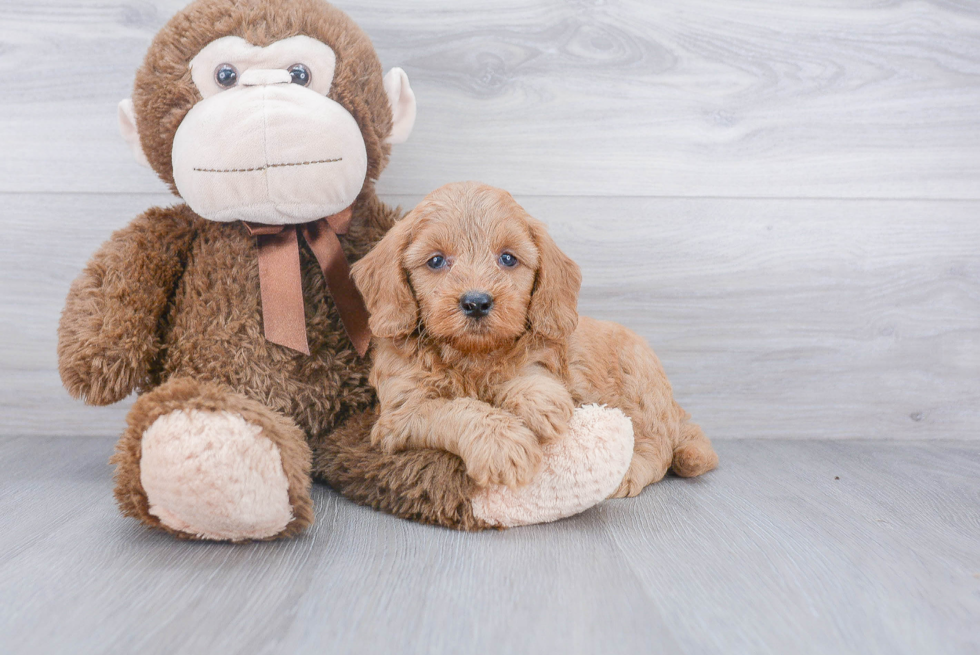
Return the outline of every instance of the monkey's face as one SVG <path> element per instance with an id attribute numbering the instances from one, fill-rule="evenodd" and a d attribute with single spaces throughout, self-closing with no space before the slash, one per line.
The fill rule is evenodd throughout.
<path id="1" fill-rule="evenodd" d="M 192 78 L 203 99 L 188 112 L 175 133 L 172 155 L 174 181 L 183 199 L 200 216 L 217 221 L 243 220 L 269 224 L 302 223 L 336 213 L 352 204 L 362 187 L 367 169 L 367 155 L 360 128 L 350 112 L 328 97 L 337 60 L 330 46 L 306 36 L 294 36 L 261 49 L 236 36 L 219 38 L 200 51 L 190 63 Z"/>
<path id="2" fill-rule="evenodd" d="M 404 142 L 413 128 L 416 110 L 415 99 L 404 71 L 395 67 L 385 75 L 368 37 L 342 11 L 321 0 L 196 0 L 175 15 L 156 36 L 137 75 L 133 98 L 119 104 L 120 127 L 138 161 L 149 166 L 203 218 L 228 222 L 240 220 L 279 225 L 306 222 L 341 212 L 352 204 L 369 180 L 375 180 L 387 162 L 391 144 Z"/>

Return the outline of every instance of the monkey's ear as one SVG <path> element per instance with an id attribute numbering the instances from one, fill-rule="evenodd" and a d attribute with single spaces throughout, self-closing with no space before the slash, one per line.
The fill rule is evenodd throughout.
<path id="1" fill-rule="evenodd" d="M 148 168 L 151 167 L 144 152 L 141 144 L 136 121 L 134 105 L 132 99 L 127 98 L 119 103 L 118 108 L 118 117 L 121 134 L 129 146 L 137 163 Z"/>
<path id="2" fill-rule="evenodd" d="M 403 267 L 403 255 L 409 243 L 414 215 L 409 213 L 392 227 L 381 241 L 364 257 L 351 267 L 351 276 L 362 295 L 370 315 L 369 326 L 375 336 L 389 338 L 407 335 L 416 329 L 418 321 L 418 308 L 408 282 L 407 273 Z"/>
<path id="3" fill-rule="evenodd" d="M 416 117 L 416 98 L 410 86 L 407 74 L 401 68 L 395 67 L 386 74 L 383 81 L 385 91 L 387 95 L 393 118 L 391 134 L 385 139 L 386 143 L 393 144 L 404 143 L 408 138 L 413 128 Z"/>
<path id="4" fill-rule="evenodd" d="M 581 284 L 581 274 L 578 265 L 560 250 L 548 233 L 543 223 L 534 219 L 528 218 L 533 238 L 540 254 L 537 274 L 528 310 L 528 316 L 531 330 L 549 339 L 558 340 L 567 339 L 576 328 L 578 323 L 577 300 Z"/>

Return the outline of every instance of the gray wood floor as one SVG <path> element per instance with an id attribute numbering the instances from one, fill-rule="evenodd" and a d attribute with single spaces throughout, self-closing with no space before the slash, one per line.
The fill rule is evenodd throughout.
<path id="1" fill-rule="evenodd" d="M 121 517 L 111 502 L 109 457 L 113 439 L 25 438 L 0 439 L 0 651 L 15 653 L 618 653 L 837 653 L 980 653 L 980 445 L 963 442 L 915 442 L 739 440 L 718 443 L 723 467 L 699 480 L 670 478 L 631 500 L 611 501 L 582 515 L 553 524 L 473 535 L 416 525 L 355 506 L 322 487 L 315 488 L 316 526 L 295 541 L 239 545 L 178 542 Z"/>

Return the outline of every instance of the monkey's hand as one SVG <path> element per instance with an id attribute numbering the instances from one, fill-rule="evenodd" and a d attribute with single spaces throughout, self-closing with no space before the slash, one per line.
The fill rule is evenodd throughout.
<path id="1" fill-rule="evenodd" d="M 117 402 L 145 383 L 161 344 L 160 324 L 175 284 L 183 272 L 185 257 L 196 231 L 186 208 L 152 209 L 136 219 L 127 227 L 117 232 L 102 246 L 72 285 L 61 318 L 58 331 L 59 371 L 64 385 L 71 395 L 96 406 Z"/>

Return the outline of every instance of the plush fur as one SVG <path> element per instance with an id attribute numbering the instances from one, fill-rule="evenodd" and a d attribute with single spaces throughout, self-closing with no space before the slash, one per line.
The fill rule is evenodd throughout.
<path id="1" fill-rule="evenodd" d="M 111 462 L 116 465 L 116 498 L 123 513 L 183 538 L 203 538 L 207 530 L 184 531 L 160 521 L 160 510 L 153 511 L 143 483 L 141 465 L 143 454 L 143 437 L 159 421 L 178 412 L 227 413 L 239 417 L 248 425 L 259 429 L 256 438 L 268 440 L 278 451 L 284 475 L 288 483 L 288 497 L 292 518 L 281 532 L 264 536 L 292 536 L 302 531 L 313 519 L 313 510 L 310 498 L 310 451 L 303 434 L 293 420 L 257 401 L 236 393 L 223 384 L 214 382 L 200 382 L 187 378 L 174 378 L 138 398 L 127 418 L 127 427 L 118 444 Z M 186 474 L 181 467 L 175 465 L 171 478 L 176 482 Z M 225 512 L 216 522 L 226 525 L 232 517 Z M 159 481 L 165 474 L 157 470 L 154 475 Z M 215 478 L 214 472 L 208 471 L 205 476 Z M 239 525 L 239 533 L 248 529 Z"/>
<path id="2" fill-rule="evenodd" d="M 369 435 L 376 418 L 375 411 L 354 416 L 336 431 L 314 438 L 311 443 L 314 453 L 313 469 L 315 474 L 353 501 L 417 522 L 464 530 L 478 531 L 492 526 L 474 515 L 471 498 L 480 490 L 467 475 L 463 463 L 457 456 L 445 451 L 424 449 L 387 453 L 371 444 Z"/>
<path id="3" fill-rule="evenodd" d="M 382 83 L 381 66 L 372 44 L 365 34 L 344 12 L 320 0 L 198 0 L 180 11 L 158 32 L 137 75 L 133 97 L 143 149 L 152 167 L 176 194 L 173 179 L 171 157 L 174 134 L 186 114 L 201 97 L 188 72 L 188 63 L 204 46 L 222 36 L 238 36 L 256 46 L 267 46 L 276 41 L 298 35 L 310 36 L 329 45 L 337 55 L 334 83 L 328 96 L 346 108 L 354 117 L 361 128 L 368 155 L 367 181 L 376 180 L 387 163 L 391 147 L 383 141 L 391 132 L 392 118 Z"/>
<path id="4" fill-rule="evenodd" d="M 656 357 L 642 339 L 624 327 L 577 316 L 576 304 L 581 278 L 577 265 L 556 247 L 542 223 L 530 217 L 507 192 L 477 183 L 456 183 L 433 192 L 351 270 L 371 313 L 371 329 L 378 338 L 371 381 L 378 391 L 381 415 L 372 430 L 372 442 L 389 453 L 415 448 L 440 448 L 456 454 L 464 461 L 468 475 L 481 487 L 493 483 L 516 487 L 532 481 L 543 458 L 542 444 L 552 443 L 567 431 L 575 405 L 597 403 L 621 409 L 634 421 L 634 456 L 617 495 L 636 495 L 645 486 L 662 478 L 672 464 L 679 475 L 698 475 L 713 468 L 718 460 L 707 439 L 672 397 L 671 387 Z M 470 291 L 490 294 L 493 305 L 485 317 L 466 316 L 462 297 Z"/>
<path id="5" fill-rule="evenodd" d="M 634 445 L 631 421 L 622 411 L 592 404 L 576 409 L 562 438 L 543 445 L 543 465 L 530 484 L 515 488 L 498 485 L 489 485 L 480 489 L 472 498 L 474 516 L 496 526 L 508 527 L 553 521 L 585 511 L 607 498 L 616 491 L 630 466 Z"/>
<path id="6" fill-rule="evenodd" d="M 186 538 L 214 535 L 204 527 L 190 533 L 165 526 L 151 510 L 141 479 L 141 439 L 156 419 L 178 411 L 228 412 L 242 417 L 278 449 L 289 490 L 291 521 L 277 536 L 296 535 L 313 521 L 310 498 L 311 442 L 322 450 L 317 459 L 317 475 L 357 500 L 411 518 L 464 528 L 485 527 L 473 518 L 468 503 L 468 481 L 452 456 L 433 451 L 395 459 L 366 446 L 374 393 L 368 382 L 369 360 L 358 357 L 345 334 L 316 260 L 304 242 L 300 248 L 302 280 L 310 356 L 267 342 L 263 334 L 255 240 L 240 223 L 214 223 L 202 219 L 183 203 L 171 207 L 150 209 L 104 243 L 71 287 L 59 327 L 59 369 L 67 391 L 91 404 L 104 405 L 118 401 L 134 391 L 142 394 L 131 411 L 116 453 L 116 495 L 123 513 Z M 349 261 L 362 257 L 400 215 L 377 199 L 373 184 L 387 162 L 392 118 L 384 88 L 381 65 L 367 36 L 344 14 L 321 0 L 198 0 L 177 14 L 155 37 L 135 82 L 134 101 L 142 148 L 157 174 L 174 189 L 170 157 L 174 131 L 200 96 L 191 79 L 187 63 L 204 45 L 222 36 L 237 35 L 259 46 L 302 33 L 323 41 L 335 49 L 338 64 L 330 96 L 353 114 L 362 131 L 369 159 L 367 177 L 356 203 L 350 232 L 340 239 Z M 349 418 L 349 427 L 332 434 Z M 174 462 L 173 476 L 184 475 Z"/>
<path id="7" fill-rule="evenodd" d="M 262 427 L 246 420 L 240 413 L 179 409 L 158 418 L 142 435 L 141 482 L 149 503 L 149 513 L 158 517 L 163 525 L 175 530 L 213 539 L 245 540 L 266 538 L 281 533 L 293 519 L 289 494 L 289 486 L 278 447 L 263 435 Z"/>

